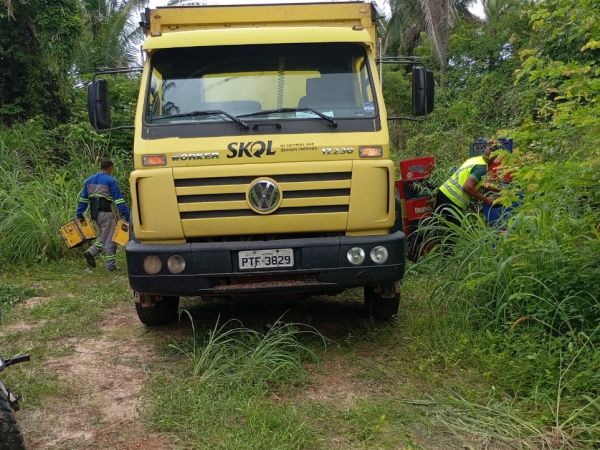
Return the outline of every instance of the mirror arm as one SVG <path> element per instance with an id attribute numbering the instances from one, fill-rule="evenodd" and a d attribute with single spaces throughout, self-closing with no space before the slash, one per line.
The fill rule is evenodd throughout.
<path id="1" fill-rule="evenodd" d="M 394 56 L 392 57 L 384 57 L 376 58 L 376 63 L 381 64 L 389 64 L 410 65 L 416 65 L 421 64 L 421 57 L 405 56 Z"/>
<path id="2" fill-rule="evenodd" d="M 114 131 L 128 130 L 131 129 L 131 130 L 135 129 L 135 126 L 129 125 L 130 126 L 124 125 L 126 126 L 111 127 L 113 128 L 103 129 L 99 130 L 94 128 L 96 132 L 100 133 L 100 134 L 109 132 Z"/>
<path id="3" fill-rule="evenodd" d="M 105 74 L 115 74 L 126 73 L 141 72 L 144 68 L 140 66 L 136 66 L 134 67 L 123 67 L 107 69 L 100 70 L 94 73 L 92 80 L 92 83 L 96 81 L 97 76 Z"/>

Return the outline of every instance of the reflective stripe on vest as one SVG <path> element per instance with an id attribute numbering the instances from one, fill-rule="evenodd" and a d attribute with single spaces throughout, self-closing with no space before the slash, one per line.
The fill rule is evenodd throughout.
<path id="1" fill-rule="evenodd" d="M 479 156 L 477 157 L 471 158 L 464 162 L 462 166 L 439 188 L 442 193 L 458 206 L 464 209 L 468 207 L 471 199 L 469 195 L 463 191 L 463 187 L 469 177 L 472 168 L 478 165 L 488 165 L 483 157 Z M 482 182 L 481 180 L 476 187 L 478 187 Z"/>

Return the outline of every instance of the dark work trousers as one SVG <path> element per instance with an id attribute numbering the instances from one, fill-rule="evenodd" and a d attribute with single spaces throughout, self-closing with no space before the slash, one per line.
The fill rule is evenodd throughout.
<path id="1" fill-rule="evenodd" d="M 461 223 L 460 217 L 458 217 L 452 212 L 462 212 L 461 208 L 454 203 L 442 192 L 438 190 L 436 198 L 435 209 L 436 213 L 440 214 L 444 219 L 453 224 L 460 225 Z"/>
<path id="2" fill-rule="evenodd" d="M 455 214 L 462 211 L 461 208 L 454 203 L 442 192 L 438 190 L 436 198 L 435 212 L 440 215 L 449 223 L 457 226 L 461 226 L 461 220 L 460 215 Z M 444 245 L 444 253 L 448 255 L 452 254 L 452 247 L 456 241 L 454 232 L 450 228 L 446 228 L 445 232 L 441 232 L 442 236 L 439 236 L 443 239 Z M 443 226 L 447 224 L 439 224 Z"/>
<path id="3" fill-rule="evenodd" d="M 113 212 L 109 212 L 99 211 L 96 222 L 101 231 L 100 234 L 92 246 L 86 251 L 95 257 L 96 257 L 103 253 L 105 258 L 104 264 L 106 269 L 113 269 L 116 265 L 116 251 L 117 245 L 112 240 L 115 230 L 116 224 Z"/>

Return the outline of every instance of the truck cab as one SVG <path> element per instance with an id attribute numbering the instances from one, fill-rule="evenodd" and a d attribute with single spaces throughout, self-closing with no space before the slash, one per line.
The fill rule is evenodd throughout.
<path id="1" fill-rule="evenodd" d="M 364 287 L 366 307 L 377 319 L 390 319 L 398 310 L 406 258 L 405 241 L 396 201 L 394 164 L 390 157 L 388 126 L 377 64 L 376 12 L 370 3 L 354 2 L 228 6 L 170 7 L 146 10 L 143 23 L 146 33 L 144 62 L 135 123 L 134 146 L 134 170 L 130 176 L 132 239 L 125 247 L 129 280 L 141 322 L 151 326 L 176 320 L 179 296 L 227 296 L 299 293 L 337 293 L 349 288 Z M 90 86 L 90 100 L 102 103 L 103 79 Z M 102 121 L 102 109 L 90 108 L 91 114 Z"/>

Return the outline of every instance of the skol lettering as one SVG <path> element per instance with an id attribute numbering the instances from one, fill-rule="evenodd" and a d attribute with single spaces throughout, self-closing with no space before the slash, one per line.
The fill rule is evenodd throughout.
<path id="1" fill-rule="evenodd" d="M 266 143 L 263 141 L 251 141 L 249 142 L 234 142 L 229 144 L 227 148 L 228 150 L 227 158 L 244 157 L 255 157 L 260 158 L 263 156 L 272 156 L 277 153 L 272 148 L 272 141 L 267 141 Z"/>

